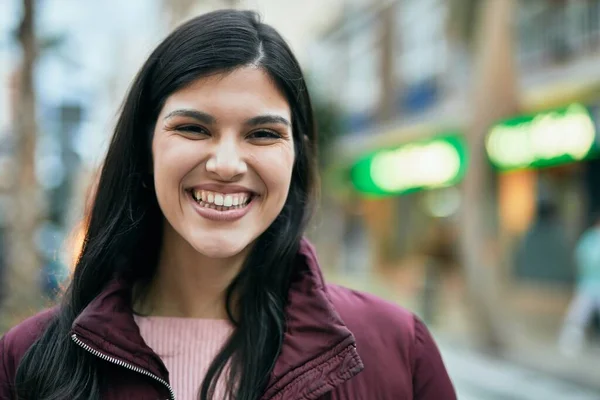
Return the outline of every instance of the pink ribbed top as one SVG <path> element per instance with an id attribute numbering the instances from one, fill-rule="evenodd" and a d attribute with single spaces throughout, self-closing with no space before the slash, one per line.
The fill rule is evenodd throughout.
<path id="1" fill-rule="evenodd" d="M 153 351 L 158 354 L 169 371 L 170 383 L 175 393 L 177 400 L 197 400 L 201 384 L 211 363 L 234 329 L 229 321 L 223 320 L 164 317 L 146 317 L 134 316 L 135 320 L 139 327 L 142 338 Z M 226 370 L 220 377 L 214 398 L 223 399 L 225 386 L 223 376 L 227 374 Z"/>

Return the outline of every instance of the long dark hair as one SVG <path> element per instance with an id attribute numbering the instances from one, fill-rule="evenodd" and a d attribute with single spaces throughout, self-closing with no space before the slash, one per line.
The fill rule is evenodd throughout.
<path id="1" fill-rule="evenodd" d="M 113 278 L 118 277 L 134 282 L 151 280 L 156 266 L 158 251 L 162 236 L 162 216 L 156 198 L 144 188 L 151 166 L 150 142 L 157 116 L 168 96 L 203 76 L 230 71 L 248 65 L 255 65 L 265 70 L 286 97 L 291 109 L 296 156 L 288 197 L 281 213 L 258 240 L 242 270 L 228 288 L 225 307 L 236 329 L 209 369 L 200 390 L 200 399 L 212 398 L 217 380 L 229 364 L 228 388 L 233 398 L 240 400 L 257 399 L 264 390 L 281 347 L 285 326 L 284 308 L 300 241 L 312 210 L 315 192 L 315 131 L 310 99 L 300 66 L 282 37 L 271 27 L 261 22 L 257 14 L 249 11 L 220 10 L 200 16 L 184 24 L 167 37 L 154 51 L 138 73 L 125 99 L 99 178 L 85 239 L 70 285 L 64 296 L 57 315 L 38 341 L 30 348 L 19 365 L 16 377 L 16 390 L 19 399 L 47 400 L 69 398 L 99 399 L 102 376 L 96 359 L 70 341 L 69 334 L 73 321 Z"/>

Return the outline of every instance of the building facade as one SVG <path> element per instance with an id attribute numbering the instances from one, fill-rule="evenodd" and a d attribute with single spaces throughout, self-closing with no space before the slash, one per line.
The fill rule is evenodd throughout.
<path id="1" fill-rule="evenodd" d="M 484 244 L 508 307 L 520 311 L 523 316 L 538 315 L 548 329 L 557 330 L 575 284 L 574 245 L 582 232 L 591 222 L 591 215 L 600 208 L 598 193 L 597 128 L 600 81 L 595 72 L 600 64 L 600 1 L 516 1 L 510 36 L 503 39 L 512 43 L 518 93 L 518 108 L 513 115 L 488 127 L 487 140 L 502 126 L 519 125 L 522 129 L 512 130 L 536 157 L 553 161 L 502 168 L 493 162 L 490 146 L 469 150 L 476 151 L 453 163 L 440 164 L 440 157 L 424 150 L 428 144 L 467 132 L 473 119 L 474 106 L 471 94 L 476 76 L 482 73 L 475 64 L 472 44 L 455 35 L 449 23 L 453 2 L 405 0 L 349 6 L 343 16 L 315 46 L 315 70 L 324 93 L 342 107 L 346 130 L 336 144 L 332 168 L 346 184 L 336 197 L 344 211 L 339 214 L 344 239 L 334 268 L 343 273 L 354 273 L 367 260 L 375 269 L 405 271 L 397 273 L 418 284 L 405 286 L 416 297 L 429 286 L 430 262 L 446 265 L 442 270 L 461 276 L 459 236 L 461 228 L 460 213 L 469 210 L 468 199 L 464 197 L 460 180 L 452 180 L 436 186 L 427 185 L 438 167 L 440 177 L 459 161 L 468 169 L 474 157 L 484 157 L 486 228 L 490 235 Z M 395 182 L 411 180 L 414 190 L 392 190 L 385 194 L 370 190 L 350 172 L 365 159 L 395 153 L 396 161 L 388 163 L 386 175 Z M 549 206 L 552 210 L 551 235 L 537 235 L 540 216 L 544 216 Z M 421 148 L 417 161 L 403 162 L 399 156 L 407 146 Z M 573 143 L 583 143 L 583 152 L 576 157 L 569 156 Z M 361 256 L 344 257 L 345 248 L 352 255 L 358 247 L 368 254 Z M 377 169 L 374 162 L 369 168 L 371 181 Z M 526 135 L 536 130 L 535 140 Z M 556 253 L 549 259 L 548 248 Z M 516 155 L 518 147 L 507 153 Z"/>

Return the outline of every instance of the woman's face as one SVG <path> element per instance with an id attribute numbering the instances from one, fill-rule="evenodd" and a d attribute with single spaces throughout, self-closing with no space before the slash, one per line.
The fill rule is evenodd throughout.
<path id="1" fill-rule="evenodd" d="M 171 230 L 180 238 L 188 242 L 197 252 L 212 258 L 223 258 L 237 255 L 255 241 L 269 226 L 281 211 L 288 195 L 295 156 L 291 124 L 291 112 L 287 100 L 263 70 L 252 67 L 244 67 L 229 73 L 200 78 L 187 87 L 174 93 L 168 98 L 157 119 L 152 144 L 154 182 L 159 205 Z"/>

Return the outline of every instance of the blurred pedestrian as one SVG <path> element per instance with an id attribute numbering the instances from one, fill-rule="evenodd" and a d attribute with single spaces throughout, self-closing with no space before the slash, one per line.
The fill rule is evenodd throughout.
<path id="1" fill-rule="evenodd" d="M 559 337 L 559 348 L 566 355 L 576 355 L 581 351 L 585 343 L 587 329 L 593 320 L 595 313 L 600 313 L 600 213 L 596 213 L 593 219 L 593 225 L 583 233 L 576 246 L 575 255 L 577 270 L 577 283 L 575 293 L 566 315 L 565 321 Z"/>
<path id="2" fill-rule="evenodd" d="M 23 399 L 226 399 L 456 399 L 455 393 L 433 339 L 422 322 L 411 313 L 371 296 L 324 283 L 313 247 L 302 237 L 316 194 L 316 138 L 310 100 L 300 66 L 280 35 L 251 12 L 226 10 L 205 14 L 182 25 L 156 48 L 138 74 L 125 101 L 99 179 L 83 245 L 71 283 L 60 306 L 33 317 L 10 331 L 0 342 L 0 399 Z"/>
<path id="3" fill-rule="evenodd" d="M 424 242 L 422 246 L 422 251 L 426 258 L 422 292 L 421 295 L 422 299 L 421 314 L 424 321 L 428 324 L 434 323 L 437 314 L 439 310 L 441 292 L 443 288 L 443 282 L 448 280 L 452 272 L 452 267 L 456 265 L 456 245 L 455 241 L 456 235 L 449 221 L 440 219 L 435 219 L 430 226 Z"/>
<path id="4" fill-rule="evenodd" d="M 515 262 L 516 274 L 520 279 L 536 282 L 542 281 L 560 283 L 573 280 L 573 270 L 574 270 L 572 241 L 568 239 L 565 228 L 560 218 L 559 207 L 555 201 L 547 197 L 542 197 L 537 203 L 535 219 L 523 237 L 517 249 Z"/>

